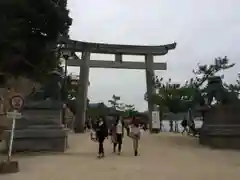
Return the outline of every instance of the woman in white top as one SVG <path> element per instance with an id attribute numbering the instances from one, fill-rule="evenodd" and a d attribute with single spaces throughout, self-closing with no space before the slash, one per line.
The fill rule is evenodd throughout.
<path id="1" fill-rule="evenodd" d="M 122 148 L 122 142 L 124 134 L 124 123 L 122 119 L 118 116 L 117 115 L 116 120 L 113 126 L 111 131 L 112 135 L 113 149 L 114 154 L 116 152 L 116 148 L 118 145 L 118 154 L 120 155 Z"/>
<path id="2" fill-rule="evenodd" d="M 138 154 L 138 150 L 139 142 L 141 134 L 141 130 L 140 125 L 137 119 L 135 118 L 137 117 L 133 117 L 131 124 L 131 130 L 130 135 L 131 133 L 131 138 L 133 139 L 133 143 L 134 155 L 137 156 Z"/>

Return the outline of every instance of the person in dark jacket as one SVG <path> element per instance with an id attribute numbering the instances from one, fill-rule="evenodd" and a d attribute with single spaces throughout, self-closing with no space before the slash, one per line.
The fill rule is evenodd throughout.
<path id="1" fill-rule="evenodd" d="M 111 131 L 113 146 L 113 151 L 115 154 L 116 150 L 117 145 L 118 147 L 118 154 L 120 155 L 122 148 L 122 142 L 124 135 L 124 121 L 119 117 L 121 116 L 117 116 L 116 119 L 115 123 L 114 123 L 112 128 Z"/>
<path id="2" fill-rule="evenodd" d="M 188 122 L 187 124 L 187 120 L 184 116 L 184 118 L 181 123 L 181 125 L 183 128 L 182 135 L 185 131 L 187 134 L 188 130 L 187 128 Z"/>
<path id="3" fill-rule="evenodd" d="M 98 157 L 100 158 L 104 157 L 105 153 L 104 155 L 104 148 L 103 144 L 106 137 L 108 137 L 108 129 L 105 118 L 104 117 L 100 117 L 97 121 L 96 126 L 96 133 L 97 141 L 99 142 L 99 146 Z"/>

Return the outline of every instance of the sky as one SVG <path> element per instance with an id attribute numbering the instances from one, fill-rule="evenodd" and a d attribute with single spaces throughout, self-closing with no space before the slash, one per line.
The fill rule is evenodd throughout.
<path id="1" fill-rule="evenodd" d="M 161 76 L 166 79 L 171 78 L 173 82 L 183 83 L 193 76 L 192 70 L 199 64 L 208 64 L 213 62 L 214 58 L 227 56 L 232 63 L 238 63 L 232 69 L 228 70 L 224 73 L 224 80 L 228 82 L 235 82 L 237 75 L 240 70 L 240 63 L 236 62 L 240 59 L 240 1 L 238 0 L 146 0 L 68 0 L 68 7 L 70 11 L 70 15 L 73 19 L 73 23 L 70 29 L 70 38 L 75 40 L 119 44 L 144 45 L 162 45 L 177 42 L 177 46 L 175 50 L 169 52 L 167 55 L 153 58 L 155 62 L 167 62 L 167 71 L 155 71 L 156 75 Z M 128 70 L 106 69 L 90 69 L 90 85 L 88 93 L 91 102 L 103 102 L 107 103 L 113 94 L 120 96 L 123 103 L 128 104 L 134 104 L 138 110 L 143 111 L 147 109 L 147 104 L 144 100 L 144 94 L 146 91 L 146 82 L 144 70 Z M 98 55 L 94 54 L 90 57 L 95 60 L 113 60 L 113 55 Z M 124 56 L 123 60 L 139 61 L 144 62 L 144 57 L 136 56 Z M 69 67 L 67 71 L 79 75 L 79 68 L 75 67 Z"/>

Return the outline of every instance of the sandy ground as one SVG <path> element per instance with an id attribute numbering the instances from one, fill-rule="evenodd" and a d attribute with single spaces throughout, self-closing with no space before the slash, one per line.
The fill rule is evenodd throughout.
<path id="1" fill-rule="evenodd" d="M 167 133 L 156 135 L 150 135 L 146 132 L 142 138 L 140 144 L 140 156 L 136 157 L 133 156 L 132 144 L 131 140 L 127 136 L 124 140 L 123 154 L 120 156 L 113 154 L 111 147 L 110 140 L 106 140 L 105 145 L 106 157 L 103 159 L 97 159 L 97 144 L 89 140 L 89 135 L 70 135 L 69 143 L 70 147 L 67 152 L 60 154 L 23 154 L 14 156 L 15 159 L 19 161 L 20 167 L 20 172 L 16 174 L 0 176 L 0 180 L 28 180 L 32 179 L 37 180 L 106 180 L 122 180 L 126 179 L 133 180 L 148 180 L 152 179 L 165 180 L 240 180 L 240 152 L 234 151 L 226 151 L 212 150 L 198 145 L 197 139 L 189 137 L 184 137 L 177 135 Z"/>

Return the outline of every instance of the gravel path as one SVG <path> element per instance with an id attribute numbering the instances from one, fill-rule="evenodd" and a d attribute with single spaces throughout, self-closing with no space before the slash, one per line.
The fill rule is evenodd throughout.
<path id="1" fill-rule="evenodd" d="M 121 156 L 112 154 L 110 140 L 106 140 L 105 145 L 106 157 L 103 159 L 96 159 L 97 144 L 89 140 L 89 135 L 70 135 L 69 142 L 70 147 L 67 152 L 60 154 L 34 154 L 30 155 L 23 154 L 13 157 L 18 160 L 20 165 L 20 172 L 16 174 L 0 176 L 0 180 L 28 180 L 32 179 L 37 180 L 127 180 L 150 180 L 150 179 L 165 180 L 240 180 L 240 152 L 234 151 L 225 151 L 213 150 L 202 147 L 197 143 L 197 139 L 166 133 L 155 135 L 150 135 L 145 133 L 142 138 L 140 144 L 140 156 L 134 157 L 133 155 L 131 139 L 127 137 L 124 139 L 123 152 Z"/>

